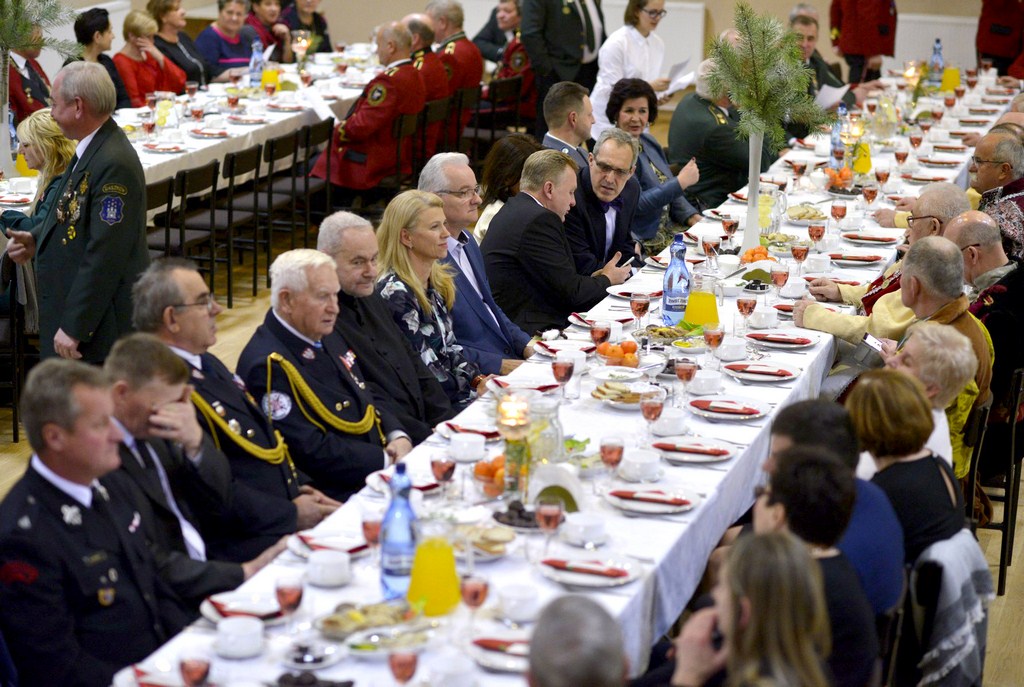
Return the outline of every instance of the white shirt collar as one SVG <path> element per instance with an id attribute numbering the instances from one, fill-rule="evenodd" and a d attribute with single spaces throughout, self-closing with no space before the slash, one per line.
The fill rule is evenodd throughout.
<path id="1" fill-rule="evenodd" d="M 384 69 L 390 69 L 398 66 L 404 63 L 411 62 L 411 58 L 401 58 L 403 59 L 396 60 L 388 64 Z"/>
<path id="2" fill-rule="evenodd" d="M 171 345 L 167 345 L 173 352 L 184 360 L 193 367 L 197 369 L 202 370 L 201 356 L 190 352 L 184 349 Z"/>
<path id="3" fill-rule="evenodd" d="M 120 421 L 111 415 L 111 420 L 117 428 L 121 431 L 122 437 L 122 443 L 134 452 L 137 451 L 136 442 L 134 435 L 130 433 Z"/>
<path id="4" fill-rule="evenodd" d="M 27 62 L 27 58 L 12 51 L 10 53 L 10 57 L 12 61 L 15 65 L 19 72 L 24 73 Z"/>
<path id="5" fill-rule="evenodd" d="M 90 485 L 82 485 L 66 479 L 58 475 L 45 465 L 38 455 L 33 454 L 30 465 L 41 477 L 65 494 L 85 507 L 90 509 L 93 495 L 92 488 L 99 483 L 95 480 Z"/>
<path id="6" fill-rule="evenodd" d="M 521 191 L 530 198 L 534 200 L 536 203 L 542 207 L 545 207 L 542 202 L 528 192 L 526 191 Z"/>
<path id="7" fill-rule="evenodd" d="M 567 142 L 548 132 L 547 136 L 549 136 L 556 141 L 565 145 L 572 149 L 578 148 L 578 146 L 573 145 Z"/>
<path id="8" fill-rule="evenodd" d="M 297 331 L 297 330 L 274 311 L 272 310 L 273 315 L 282 326 L 302 341 L 314 346 L 318 346 L 320 342 L 315 341 Z"/>
<path id="9" fill-rule="evenodd" d="M 80 161 L 89 145 L 94 138 L 100 127 L 80 140 L 75 149 L 75 154 L 78 159 L 76 166 Z M 71 170 L 73 173 L 74 169 Z"/>

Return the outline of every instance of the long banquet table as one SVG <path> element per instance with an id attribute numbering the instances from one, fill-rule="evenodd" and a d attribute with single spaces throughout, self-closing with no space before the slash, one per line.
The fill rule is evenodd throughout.
<path id="1" fill-rule="evenodd" d="M 529 546 L 535 560 L 541 537 L 520 534 L 506 556 L 476 567 L 490 582 L 491 596 L 476 623 L 477 636 L 526 637 L 498 623 L 493 610 L 499 589 L 512 584 L 531 584 L 541 604 L 569 592 L 584 593 L 600 603 L 621 623 L 632 673 L 644 670 L 652 644 L 672 625 L 696 589 L 708 557 L 725 529 L 751 505 L 753 488 L 764 480 L 760 465 L 768 451 L 770 416 L 751 422 L 713 422 L 689 414 L 688 429 L 699 437 L 727 441 L 735 446 L 736 455 L 724 463 L 665 465 L 657 489 L 682 488 L 700 497 L 696 507 L 685 514 L 662 517 L 628 517 L 592 493 L 590 481 L 585 481 L 582 508 L 604 517 L 610 541 L 595 552 L 585 552 L 555 538 L 549 555 L 576 559 L 613 558 L 641 568 L 640 578 L 626 585 L 604 589 L 569 589 L 543 575 L 538 564 L 527 559 L 524 548 Z M 764 350 L 766 361 L 800 367 L 799 377 L 787 383 L 744 385 L 725 375 L 723 393 L 754 399 L 777 408 L 816 395 L 832 361 L 836 343 L 832 336 L 798 329 L 817 343 L 804 350 Z M 591 452 L 605 434 L 626 436 L 627 453 L 636 446 L 643 422 L 639 412 L 612 409 L 589 395 L 597 382 L 584 374 L 580 399 L 562 403 L 560 417 L 566 435 L 591 439 Z M 307 585 L 300 622 L 328 614 L 340 601 L 367 603 L 381 599 L 378 571 L 354 558 L 352 583 L 333 590 Z M 215 659 L 213 679 L 219 684 L 245 680 L 272 681 L 285 670 L 280 661 L 291 639 L 278 627 L 268 628 L 264 654 L 250 660 Z M 466 619 L 466 610 L 460 607 L 439 632 L 441 637 L 423 651 L 415 683 L 441 685 L 430 677 L 450 672 Z M 211 621 L 201 618 L 139 665 L 156 676 L 177 670 L 176 656 L 189 647 L 211 647 L 215 634 Z M 384 498 L 368 486 L 313 531 L 317 534 L 346 534 L 360 538 L 360 515 L 365 504 L 384 504 Z M 348 658 L 317 672 L 325 678 L 354 680 L 357 686 L 393 684 L 385 661 Z M 239 588 L 239 592 L 272 597 L 275 578 L 304 568 L 304 559 L 288 551 Z M 446 451 L 446 440 L 436 434 L 405 457 L 411 474 L 429 479 L 431 455 Z M 869 281 L 896 257 L 894 248 L 882 248 L 880 263 L 853 268 L 831 266 L 829 274 L 846 280 Z M 490 672 L 466 662 L 478 685 L 523 685 L 520 675 Z M 458 424 L 489 423 L 493 415 L 494 402 L 482 398 L 457 417 Z M 512 378 L 553 381 L 548 360 L 539 357 L 518 367 Z M 628 282 L 639 291 L 660 291 L 663 271 L 648 265 Z M 624 317 L 629 313 L 627 301 L 611 296 L 590 310 L 590 316 Z M 961 164 L 948 170 L 927 170 L 928 174 L 963 182 L 971 150 L 957 157 Z M 842 227 L 876 229 L 876 223 L 855 206 Z M 806 187 L 790 189 L 790 203 L 823 201 L 824 194 Z M 737 299 L 729 296 L 719 308 L 720 318 L 731 336 Z M 922 186 L 894 181 L 887 192 L 916 196 Z M 489 504 L 466 506 L 472 517 L 487 518 Z M 742 217 L 746 207 L 729 201 L 719 210 Z M 784 222 L 779 230 L 805 238 L 807 229 Z M 116 678 L 115 685 L 132 685 L 129 669 Z M 424 497 L 422 508 L 437 511 L 437 497 Z M 875 164 L 892 164 L 891 153 L 878 152 Z M 483 501 L 470 480 L 468 500 Z M 570 336 L 583 337 L 586 330 L 569 327 Z M 781 173 L 789 168 L 779 161 L 771 172 Z M 796 151 L 790 155 L 812 157 L 808 151 Z M 493 455 L 502 449 L 497 444 L 487 450 Z M 898 237 L 902 230 L 887 230 Z M 652 306 L 653 318 L 661 314 Z M 989 127 L 997 115 L 987 118 Z"/>

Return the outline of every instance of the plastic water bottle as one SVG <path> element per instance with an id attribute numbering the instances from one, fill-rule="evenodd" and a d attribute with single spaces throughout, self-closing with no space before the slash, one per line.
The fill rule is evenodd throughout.
<path id="1" fill-rule="evenodd" d="M 830 147 L 829 166 L 833 169 L 840 169 L 843 165 L 842 159 L 837 159 L 834 152 L 842 149 L 845 153 L 845 148 L 841 136 L 842 127 L 848 116 L 847 109 L 845 103 L 840 102 L 837 108 L 837 117 L 835 122 L 833 123 L 830 138 Z"/>
<path id="2" fill-rule="evenodd" d="M 668 326 L 675 326 L 683 319 L 691 287 L 691 279 L 686 260 L 686 246 L 684 242 L 682 233 L 676 233 L 671 248 L 671 261 L 664 277 L 662 301 L 662 315 L 663 323 Z"/>
<path id="3" fill-rule="evenodd" d="M 937 84 L 941 83 L 944 71 L 944 60 L 942 52 L 942 46 L 940 38 L 936 38 L 933 49 L 933 52 L 928 64 L 928 81 Z"/>
<path id="4" fill-rule="evenodd" d="M 388 600 L 406 597 L 409 586 L 416 545 L 413 524 L 416 519 L 409 500 L 412 485 L 404 463 L 398 463 L 390 483 L 391 493 L 391 501 L 382 522 L 380 538 L 381 546 L 381 581 L 383 596 Z"/>
<path id="5" fill-rule="evenodd" d="M 252 88 L 258 88 L 261 84 L 264 65 L 263 51 L 264 47 L 261 41 L 257 37 L 252 44 L 252 52 L 249 64 L 249 73 L 250 77 L 249 86 Z"/>

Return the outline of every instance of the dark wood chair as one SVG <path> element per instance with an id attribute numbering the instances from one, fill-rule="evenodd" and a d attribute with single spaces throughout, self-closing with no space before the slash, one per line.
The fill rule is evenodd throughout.
<path id="1" fill-rule="evenodd" d="M 963 431 L 963 441 L 964 445 L 971 448 L 971 460 L 969 468 L 967 491 L 965 495 L 965 511 L 967 519 L 973 533 L 977 528 L 977 522 L 974 511 L 974 496 L 977 490 L 978 478 L 978 467 L 988 420 L 993 401 L 991 394 L 986 401 L 972 408 Z"/>
<path id="2" fill-rule="evenodd" d="M 173 207 L 174 177 L 168 177 L 159 181 L 147 184 L 146 189 L 147 217 L 151 218 L 147 227 L 147 235 L 154 235 L 158 237 L 166 237 L 169 232 L 171 217 Z M 157 239 L 159 243 L 163 243 L 165 250 L 149 248 L 150 259 L 166 256 L 166 242 Z"/>
<path id="3" fill-rule="evenodd" d="M 468 154 L 475 167 L 481 164 L 494 141 L 510 132 L 518 129 L 520 125 L 519 107 L 522 93 L 522 75 L 506 78 L 493 80 L 486 86 L 486 94 L 480 95 L 472 122 L 463 132 L 462 139 L 467 144 Z"/>
<path id="4" fill-rule="evenodd" d="M 447 96 L 426 103 L 419 116 L 419 121 L 414 143 L 413 158 L 413 169 L 416 177 L 433 153 L 443 150 L 444 126 L 451 112 L 452 96 Z"/>

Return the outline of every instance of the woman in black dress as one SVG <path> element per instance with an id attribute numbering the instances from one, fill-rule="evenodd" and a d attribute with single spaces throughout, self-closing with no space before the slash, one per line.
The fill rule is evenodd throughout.
<path id="1" fill-rule="evenodd" d="M 247 67 L 236 67 L 219 72 L 214 77 L 214 72 L 188 34 L 184 32 L 186 12 L 181 6 L 180 0 L 148 0 L 147 11 L 156 20 L 159 28 L 153 39 L 157 47 L 164 55 L 185 72 L 187 81 L 195 81 L 201 89 L 212 82 L 227 82 L 232 74 L 241 76 L 247 73 Z"/>

